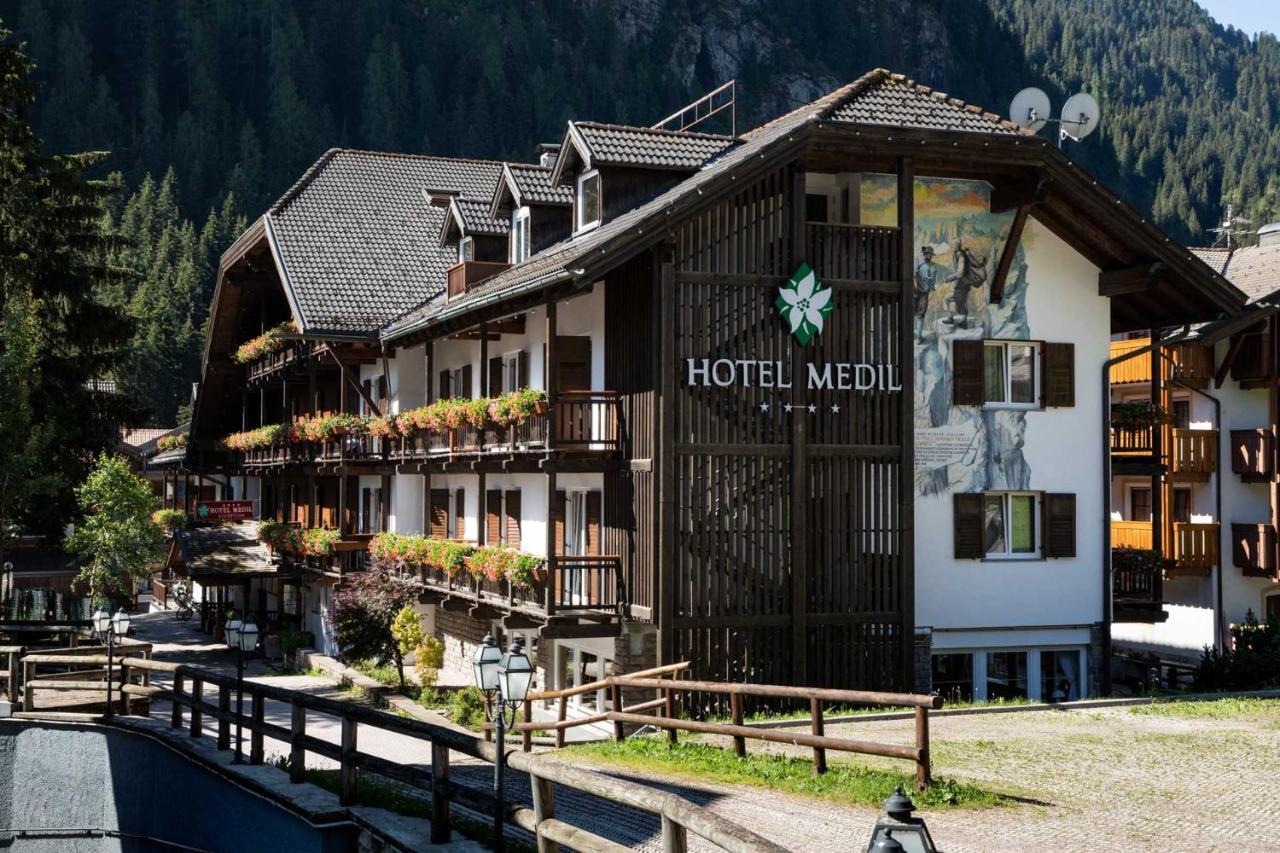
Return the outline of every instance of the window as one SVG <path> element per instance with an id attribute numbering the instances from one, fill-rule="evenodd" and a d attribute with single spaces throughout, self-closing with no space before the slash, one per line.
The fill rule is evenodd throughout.
<path id="1" fill-rule="evenodd" d="M 464 387 L 464 368 L 454 368 L 451 373 L 449 390 L 451 397 L 469 397 L 471 393 L 470 387 Z"/>
<path id="2" fill-rule="evenodd" d="M 584 173 L 578 178 L 575 209 L 576 215 L 576 231 L 585 231 L 600 224 L 602 216 L 600 177 L 598 172 L 593 170 Z"/>
<path id="3" fill-rule="evenodd" d="M 1055 702 L 1073 701 L 1081 698 L 1081 681 L 1080 652 L 1076 650 L 1054 651 L 1040 651 L 1040 701 Z"/>
<path id="4" fill-rule="evenodd" d="M 475 261 L 475 245 L 474 238 L 469 236 L 461 239 L 458 245 L 458 258 L 459 262 Z"/>
<path id="5" fill-rule="evenodd" d="M 1032 556 L 1038 553 L 1037 495 L 1033 493 L 984 493 L 983 498 L 983 541 L 986 557 L 998 557 Z"/>
<path id="6" fill-rule="evenodd" d="M 1152 497 L 1150 488 L 1131 488 L 1130 493 L 1130 520 L 1137 521 L 1152 521 Z"/>
<path id="7" fill-rule="evenodd" d="M 290 616 L 296 616 L 300 615 L 299 587 L 294 584 L 286 584 L 282 586 L 282 605 L 281 609 L 284 614 Z"/>
<path id="8" fill-rule="evenodd" d="M 1173 491 L 1172 521 L 1177 522 L 1187 523 L 1191 521 L 1192 508 L 1192 494 L 1190 488 L 1178 488 Z"/>
<path id="9" fill-rule="evenodd" d="M 948 702 L 963 702 L 972 701 L 974 692 L 973 669 L 973 655 L 969 653 L 932 655 L 932 689 Z"/>
<path id="10" fill-rule="evenodd" d="M 809 222 L 820 223 L 824 223 L 828 222 L 829 200 L 827 194 L 807 193 L 805 198 L 806 208 L 806 220 Z"/>
<path id="11" fill-rule="evenodd" d="M 1028 407 L 1037 406 L 1039 402 L 1038 374 L 1038 345 L 1034 343 L 989 341 L 984 343 L 984 401 L 988 406 L 1011 407 Z"/>
<path id="12" fill-rule="evenodd" d="M 1190 425 L 1191 409 L 1190 400 L 1184 399 L 1173 401 L 1172 408 L 1172 427 L 1178 429 L 1188 429 Z"/>
<path id="13" fill-rule="evenodd" d="M 519 364 L 519 353 L 511 353 L 504 356 L 503 373 L 503 390 L 507 392 L 519 390 L 520 373 Z"/>
<path id="14" fill-rule="evenodd" d="M 986 657 L 986 700 L 1028 699 L 1027 651 L 1003 651 L 1001 652 L 987 652 Z"/>
<path id="15" fill-rule="evenodd" d="M 512 216 L 511 235 L 511 263 L 517 264 L 527 259 L 530 255 L 530 212 L 528 207 L 520 207 L 515 210 Z"/>

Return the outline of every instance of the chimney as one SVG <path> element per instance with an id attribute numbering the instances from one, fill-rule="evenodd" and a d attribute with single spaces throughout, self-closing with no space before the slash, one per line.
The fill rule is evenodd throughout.
<path id="1" fill-rule="evenodd" d="M 1258 246 L 1267 246 L 1280 245 L 1280 222 L 1274 222 L 1262 226 L 1258 230 Z"/>
<path id="2" fill-rule="evenodd" d="M 538 145 L 536 149 L 539 165 L 548 168 L 553 167 L 557 158 L 560 146 L 558 143 L 544 143 Z"/>

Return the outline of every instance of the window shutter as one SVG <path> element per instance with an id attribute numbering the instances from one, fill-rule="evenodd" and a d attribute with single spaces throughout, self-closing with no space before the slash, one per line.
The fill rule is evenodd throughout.
<path id="1" fill-rule="evenodd" d="M 430 493 L 430 527 L 429 534 L 435 538 L 449 538 L 448 523 L 448 503 L 449 495 L 447 489 L 432 489 Z"/>
<path id="2" fill-rule="evenodd" d="M 490 396 L 495 396 L 503 391 L 503 360 L 501 356 L 494 356 L 489 359 L 488 368 L 488 381 L 487 394 Z"/>
<path id="3" fill-rule="evenodd" d="M 450 387 L 450 379 L 451 373 L 447 370 L 441 370 L 439 373 L 439 382 L 437 390 L 438 399 L 446 399 L 451 397 L 452 393 Z"/>
<path id="4" fill-rule="evenodd" d="M 557 491 L 551 508 L 555 553 L 564 555 L 566 543 L 566 513 L 567 496 L 564 491 Z"/>
<path id="5" fill-rule="evenodd" d="M 979 406 L 984 403 L 984 345 L 982 340 L 954 339 L 952 345 L 953 361 L 953 404 L 958 405 L 970 405 Z"/>
<path id="6" fill-rule="evenodd" d="M 521 494 L 519 490 L 510 490 L 505 492 L 504 523 L 506 536 L 505 541 L 506 545 L 513 548 L 519 548 L 521 544 L 520 524 L 521 520 Z"/>
<path id="7" fill-rule="evenodd" d="M 461 389 L 455 389 L 455 396 L 468 398 L 472 398 L 476 396 L 475 390 L 473 384 L 472 365 L 467 363 L 462 370 Z"/>
<path id="8" fill-rule="evenodd" d="M 602 493 L 595 491 L 586 493 L 587 554 L 597 555 L 600 553 L 601 503 Z"/>
<path id="9" fill-rule="evenodd" d="M 455 537 L 458 539 L 466 539 L 465 504 L 465 490 L 460 488 L 455 491 Z"/>
<path id="10" fill-rule="evenodd" d="M 501 492 L 497 490 L 489 490 L 486 494 L 486 530 L 485 545 L 493 545 L 501 543 Z"/>
<path id="11" fill-rule="evenodd" d="M 1049 493 L 1042 496 L 1042 509 L 1044 534 L 1043 551 L 1045 558 L 1072 558 L 1076 556 L 1076 494 Z"/>
<path id="12" fill-rule="evenodd" d="M 959 559 L 982 559 L 985 554 L 983 542 L 983 495 L 979 493 L 953 494 L 954 558 Z"/>
<path id="13" fill-rule="evenodd" d="M 521 350 L 518 355 L 517 364 L 518 362 L 518 385 L 520 389 L 528 388 L 529 382 L 529 358 L 526 350 Z"/>
<path id="14" fill-rule="evenodd" d="M 1044 343 L 1043 348 L 1043 374 L 1042 378 L 1043 404 L 1047 407 L 1074 407 L 1074 343 Z"/>

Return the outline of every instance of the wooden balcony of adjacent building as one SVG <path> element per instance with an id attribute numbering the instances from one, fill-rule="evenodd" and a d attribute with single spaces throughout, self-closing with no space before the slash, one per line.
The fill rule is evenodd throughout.
<path id="1" fill-rule="evenodd" d="M 447 299 L 454 299 L 465 294 L 481 282 L 510 267 L 508 263 L 469 260 L 460 262 L 447 270 Z"/>
<path id="2" fill-rule="evenodd" d="M 1171 526 L 1171 533 L 1167 542 L 1162 541 L 1161 553 L 1164 559 L 1163 574 L 1167 577 L 1205 577 L 1218 564 L 1220 525 L 1216 522 L 1175 522 Z M 1111 549 L 1128 548 L 1149 551 L 1153 549 L 1153 527 L 1151 521 L 1133 521 L 1111 520 Z"/>
<path id="3" fill-rule="evenodd" d="M 1275 444 L 1272 430 L 1268 428 L 1259 428 L 1244 430 L 1231 430 L 1230 437 L 1231 470 L 1245 483 L 1264 483 L 1272 481 L 1276 469 Z"/>
<path id="4" fill-rule="evenodd" d="M 1233 523 L 1231 527 L 1233 564 L 1245 576 L 1280 581 L 1280 553 L 1278 553 L 1276 528 L 1270 523 L 1247 524 Z"/>
<path id="5" fill-rule="evenodd" d="M 313 367 L 336 370 L 340 363 L 350 368 L 359 365 L 375 364 L 381 354 L 376 344 L 362 341 L 332 341 L 291 339 L 281 349 L 266 353 L 245 365 L 247 387 L 256 388 L 303 374 Z"/>
<path id="6" fill-rule="evenodd" d="M 1216 469 L 1216 450 L 1218 431 L 1213 429 L 1170 428 L 1162 426 L 1134 428 L 1112 426 L 1110 448 L 1113 475 L 1148 475 L 1167 472 L 1171 480 L 1183 482 L 1206 482 Z M 1154 434 L 1157 429 L 1162 430 L 1162 450 L 1159 460 L 1154 453 Z"/>
<path id="7" fill-rule="evenodd" d="M 438 568 L 425 568 L 416 573 L 426 588 L 421 602 L 435 604 L 446 611 L 464 613 L 474 618 L 486 620 L 502 618 L 507 629 L 538 629 L 545 638 L 578 638 L 619 636 L 621 631 L 621 621 L 626 612 L 626 599 L 621 577 L 620 557 L 608 555 L 561 555 L 550 560 L 542 576 L 525 586 L 505 580 L 493 581 L 475 577 L 463 571 L 452 575 Z"/>
<path id="8" fill-rule="evenodd" d="M 807 222 L 806 227 L 806 258 L 821 279 L 892 283 L 895 288 L 900 277 L 901 257 L 899 228 L 824 222 Z"/>
<path id="9" fill-rule="evenodd" d="M 1164 375 L 1196 388 L 1206 388 L 1214 374 L 1213 349 L 1204 345 L 1192 343 L 1181 343 L 1164 347 L 1171 364 Z M 1143 354 L 1110 366 L 1110 383 L 1116 385 L 1150 383 L 1152 378 L 1150 354 Z M 1113 341 L 1110 345 L 1110 358 L 1114 359 L 1150 345 L 1151 339 L 1147 337 Z"/>

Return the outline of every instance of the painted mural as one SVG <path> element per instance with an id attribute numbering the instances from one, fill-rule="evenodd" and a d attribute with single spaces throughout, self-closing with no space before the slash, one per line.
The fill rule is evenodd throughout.
<path id="1" fill-rule="evenodd" d="M 983 182 L 919 178 L 914 184 L 915 214 L 915 486 L 921 497 L 952 492 L 1029 489 L 1031 473 L 1023 453 L 1026 425 L 1025 411 L 952 406 L 952 346 L 957 339 L 1030 340 L 1026 309 L 1028 271 L 1024 253 L 1032 238 L 1025 232 L 1007 279 L 1002 302 L 993 305 L 988 302 L 988 287 L 1012 220 L 1012 213 L 989 213 L 989 186 Z M 860 197 L 863 223 L 896 223 L 896 179 L 892 176 L 863 175 Z"/>

